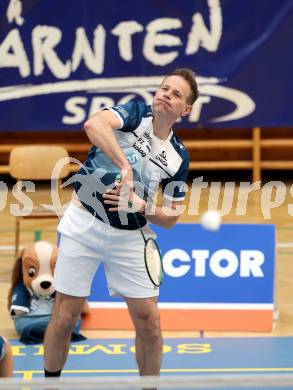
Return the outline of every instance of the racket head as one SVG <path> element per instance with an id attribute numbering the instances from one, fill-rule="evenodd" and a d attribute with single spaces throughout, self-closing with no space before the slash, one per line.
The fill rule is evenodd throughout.
<path id="1" fill-rule="evenodd" d="M 158 246 L 156 242 L 153 238 L 148 238 L 145 243 L 144 254 L 145 266 L 149 277 L 154 286 L 158 287 L 162 284 L 163 280 L 163 273 L 164 275 L 163 264 L 161 254 Z"/>

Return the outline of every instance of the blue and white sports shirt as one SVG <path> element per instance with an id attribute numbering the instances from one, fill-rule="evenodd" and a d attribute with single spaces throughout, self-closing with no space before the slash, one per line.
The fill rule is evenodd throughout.
<path id="1" fill-rule="evenodd" d="M 158 139 L 153 132 L 153 115 L 151 107 L 142 102 L 130 102 L 124 105 L 118 105 L 108 109 L 114 113 L 121 122 L 121 126 L 114 132 L 121 148 L 132 166 L 135 185 L 135 190 L 139 196 L 149 199 L 155 195 L 158 189 L 161 182 L 165 197 L 173 201 L 180 201 L 184 199 L 187 188 L 186 182 L 188 173 L 189 158 L 187 150 L 172 130 L 166 140 Z M 109 188 L 113 188 L 116 175 L 120 172 L 117 166 L 97 147 L 93 146 L 89 152 L 83 168 L 75 175 L 75 189 L 84 207 L 99 219 L 117 228 L 130 230 L 137 229 L 138 225 L 132 213 L 120 212 L 108 212 L 109 206 L 103 203 L 102 195 Z M 139 213 L 135 213 L 141 227 L 147 223 L 145 217 Z"/>

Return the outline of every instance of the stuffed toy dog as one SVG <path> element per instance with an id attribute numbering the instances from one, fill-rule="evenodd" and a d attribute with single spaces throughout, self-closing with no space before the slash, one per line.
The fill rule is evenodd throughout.
<path id="1" fill-rule="evenodd" d="M 15 328 L 20 337 L 20 341 L 26 344 L 34 344 L 43 342 L 45 331 L 52 314 L 55 301 L 55 295 L 54 280 L 53 276 L 57 258 L 58 250 L 57 245 L 44 241 L 39 241 L 27 246 L 21 253 L 20 256 L 15 262 L 12 273 L 12 281 L 8 296 L 8 308 L 11 316 L 14 321 Z M 80 325 L 80 319 L 74 329 L 72 335 L 72 340 L 77 341 L 86 339 L 79 333 Z"/>

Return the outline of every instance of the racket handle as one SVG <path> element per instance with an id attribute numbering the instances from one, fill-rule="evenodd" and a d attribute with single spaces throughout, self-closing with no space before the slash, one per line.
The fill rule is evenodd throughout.
<path id="1" fill-rule="evenodd" d="M 117 174 L 116 174 L 115 178 L 115 182 L 120 183 L 122 178 L 121 174 L 119 173 Z"/>

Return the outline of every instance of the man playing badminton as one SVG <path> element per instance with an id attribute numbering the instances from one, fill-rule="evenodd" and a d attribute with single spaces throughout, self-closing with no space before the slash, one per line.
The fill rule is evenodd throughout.
<path id="1" fill-rule="evenodd" d="M 145 242 L 141 237 L 155 237 L 148 225 L 147 221 L 165 227 L 171 227 L 176 223 L 179 214 L 176 210 L 184 201 L 189 160 L 187 152 L 177 136 L 173 133 L 172 126 L 178 118 L 188 115 L 198 95 L 194 73 L 188 69 L 178 69 L 165 78 L 155 95 L 152 106 L 139 102 L 132 102 L 106 109 L 96 114 L 85 123 L 84 128 L 93 146 L 84 165 L 75 177 L 75 188 L 78 200 L 71 202 L 57 228 L 61 236 L 58 259 L 55 274 L 55 287 L 57 292 L 55 309 L 45 337 L 45 377 L 60 376 L 67 356 L 70 342 L 71 332 L 80 314 L 86 298 L 90 295 L 90 290 L 94 274 L 103 261 L 110 295 L 124 297 L 136 331 L 136 357 L 140 375 L 158 375 L 160 371 L 162 352 L 162 339 L 157 301 L 159 292 L 150 279 L 144 261 Z M 162 207 L 157 206 L 153 198 L 157 192 L 159 182 L 164 192 L 164 202 Z"/>

